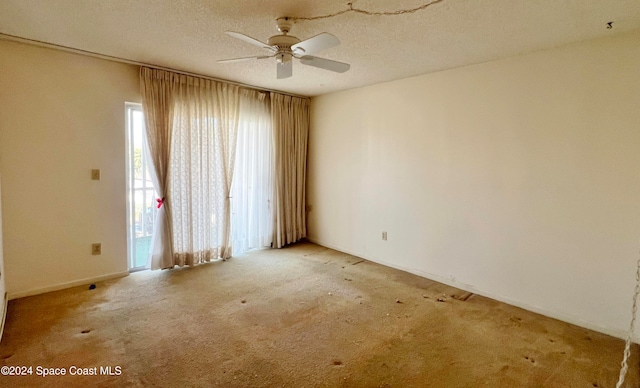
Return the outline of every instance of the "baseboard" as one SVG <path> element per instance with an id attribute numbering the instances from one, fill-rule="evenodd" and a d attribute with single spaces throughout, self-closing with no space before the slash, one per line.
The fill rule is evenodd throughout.
<path id="1" fill-rule="evenodd" d="M 12 293 L 8 294 L 8 300 L 11 300 L 26 297 L 64 289 L 113 279 L 128 276 L 130 272 L 126 271 L 125 272 L 121 272 L 109 274 L 91 278 L 87 278 L 69 282 L 62 283 L 51 286 Z"/>
<path id="2" fill-rule="evenodd" d="M 312 237 L 307 237 L 307 240 L 318 245 L 322 246 L 365 259 L 372 262 L 407 272 L 441 283 L 469 292 L 514 306 L 529 311 L 558 320 L 624 340 L 627 336 L 627 331 L 598 325 L 585 321 L 581 319 L 561 312 L 550 310 L 520 302 L 501 295 L 494 294 L 467 284 L 462 283 L 434 274 L 423 271 L 418 269 L 399 266 L 395 264 L 374 258 L 370 258 L 342 247 L 331 245 Z M 632 342 L 640 344 L 640 336 L 634 334 L 632 337 Z"/>

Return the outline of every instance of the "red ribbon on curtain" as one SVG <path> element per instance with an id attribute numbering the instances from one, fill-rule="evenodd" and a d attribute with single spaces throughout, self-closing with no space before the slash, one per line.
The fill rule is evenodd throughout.
<path id="1" fill-rule="evenodd" d="M 157 208 L 159 209 L 162 205 L 165 199 L 164 197 L 162 198 L 158 198 L 156 199 L 157 203 Z"/>

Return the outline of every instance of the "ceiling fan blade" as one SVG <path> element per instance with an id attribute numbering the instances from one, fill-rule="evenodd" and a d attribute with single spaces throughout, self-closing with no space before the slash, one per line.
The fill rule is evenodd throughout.
<path id="1" fill-rule="evenodd" d="M 249 60 L 260 59 L 272 58 L 274 56 L 270 56 L 266 55 L 268 56 L 260 56 L 246 57 L 229 59 L 217 60 L 218 63 L 228 63 L 245 61 Z"/>
<path id="2" fill-rule="evenodd" d="M 230 31 L 226 31 L 225 34 L 244 41 L 253 45 L 270 50 L 274 50 L 271 46 L 258 40 L 248 36 L 241 33 Z"/>
<path id="3" fill-rule="evenodd" d="M 340 44 L 340 40 L 332 34 L 326 33 L 322 33 L 313 37 L 300 42 L 292 46 L 291 45 L 291 49 L 298 54 L 305 55 L 310 55 L 318 52 L 322 50 L 334 47 Z"/>
<path id="4" fill-rule="evenodd" d="M 277 79 L 281 79 L 288 78 L 292 76 L 292 63 L 293 62 L 290 61 L 283 63 L 277 63 Z"/>
<path id="5" fill-rule="evenodd" d="M 322 58 L 308 55 L 307 55 L 300 58 L 300 62 L 305 65 L 307 65 L 335 72 L 342 73 L 346 72 L 350 69 L 350 65 L 346 63 L 339 62 Z"/>

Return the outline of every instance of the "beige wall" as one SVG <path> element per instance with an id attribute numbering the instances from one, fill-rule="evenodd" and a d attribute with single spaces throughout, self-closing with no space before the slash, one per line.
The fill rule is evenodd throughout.
<path id="1" fill-rule="evenodd" d="M 139 102 L 138 67 L 0 40 L 0 154 L 2 170 L 2 201 L 4 254 L 7 290 L 11 298 L 125 273 L 127 269 L 126 247 L 125 146 L 125 101 Z M 92 242 L 102 242 L 102 256 L 91 256 Z M 101 169 L 102 181 L 90 181 L 90 171 L 93 167 Z"/>
<path id="2" fill-rule="evenodd" d="M 316 242 L 578 324 L 622 337 L 628 325 L 640 232 L 640 31 L 492 62 L 312 98 L 308 173 L 309 237 Z M 381 231 L 388 231 L 388 241 L 381 241 Z"/>

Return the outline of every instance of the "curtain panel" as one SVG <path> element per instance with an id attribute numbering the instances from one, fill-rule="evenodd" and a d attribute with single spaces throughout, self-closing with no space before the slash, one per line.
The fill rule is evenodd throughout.
<path id="1" fill-rule="evenodd" d="M 169 166 L 172 142 L 174 107 L 173 95 L 172 90 L 174 86 L 174 75 L 167 72 L 141 67 L 140 73 L 142 102 L 146 125 L 145 149 L 151 161 L 149 168 L 149 173 L 162 203 L 157 213 L 150 245 L 150 250 L 148 266 L 153 269 L 168 268 L 173 267 L 172 224 L 171 219 L 170 202 L 166 196 L 168 191 L 169 183 Z"/>
<path id="2" fill-rule="evenodd" d="M 169 195 L 172 212 L 172 236 L 175 266 L 193 265 L 221 258 L 231 258 L 231 218 L 230 200 L 238 125 L 240 96 L 239 87 L 184 75 L 178 75 L 173 90 L 174 110 L 172 148 L 170 164 L 170 174 Z"/>
<path id="3" fill-rule="evenodd" d="M 232 245 L 234 254 L 239 254 L 252 249 L 270 247 L 272 242 L 272 228 L 273 219 L 272 215 L 273 189 L 273 150 L 272 127 L 270 111 L 270 99 L 268 93 L 248 90 L 243 90 L 240 102 L 240 114 L 232 193 Z"/>
<path id="4" fill-rule="evenodd" d="M 306 169 L 308 136 L 310 119 L 309 112 L 309 99 L 296 97 L 271 92 L 271 115 L 273 130 L 274 156 L 274 163 L 273 244 L 273 248 L 280 248 L 288 244 L 298 241 L 306 236 Z"/>

